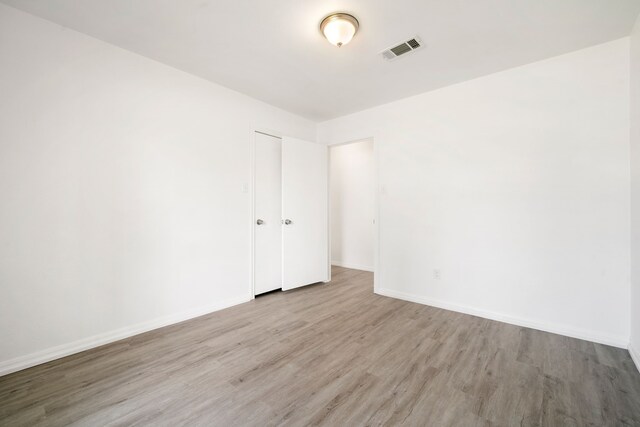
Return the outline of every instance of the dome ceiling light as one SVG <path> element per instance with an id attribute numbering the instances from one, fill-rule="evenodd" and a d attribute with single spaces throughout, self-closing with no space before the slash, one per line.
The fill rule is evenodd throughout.
<path id="1" fill-rule="evenodd" d="M 323 19 L 320 25 L 320 30 L 328 41 L 332 44 L 338 47 L 348 44 L 356 33 L 359 27 L 359 21 L 353 16 L 346 13 L 333 13 Z"/>

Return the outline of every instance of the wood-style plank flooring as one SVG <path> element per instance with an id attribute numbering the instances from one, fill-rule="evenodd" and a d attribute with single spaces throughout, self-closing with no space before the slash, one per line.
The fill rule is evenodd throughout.
<path id="1" fill-rule="evenodd" d="M 254 301 L 35 367 L 0 378 L 0 424 L 4 426 L 203 425 L 219 426 L 250 425 L 320 425 L 343 426 L 387 425 L 444 426 L 531 426 L 640 425 L 640 375 L 624 350 L 372 294 L 372 273 L 334 267 L 333 282 L 288 292 L 269 294 Z"/>

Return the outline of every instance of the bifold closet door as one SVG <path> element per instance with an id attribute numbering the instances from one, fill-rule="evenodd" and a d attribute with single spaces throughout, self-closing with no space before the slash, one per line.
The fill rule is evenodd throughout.
<path id="1" fill-rule="evenodd" d="M 282 137 L 282 218 L 283 270 L 282 289 L 286 290 L 310 284 L 329 280 L 328 241 L 328 146 L 292 138 Z"/>
<path id="2" fill-rule="evenodd" d="M 281 288 L 282 284 L 282 250 L 281 199 L 282 173 L 281 160 L 282 156 L 281 139 L 256 132 L 255 137 L 255 243 L 255 256 L 254 260 L 255 272 L 255 295 Z"/>

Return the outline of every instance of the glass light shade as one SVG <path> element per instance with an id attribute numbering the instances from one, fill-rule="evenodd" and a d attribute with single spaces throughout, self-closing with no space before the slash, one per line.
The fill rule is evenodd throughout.
<path id="1" fill-rule="evenodd" d="M 320 28 L 327 40 L 332 44 L 339 47 L 348 43 L 349 43 L 357 31 L 359 26 L 357 19 L 351 15 L 343 13 L 336 13 L 326 17 L 322 22 Z"/>

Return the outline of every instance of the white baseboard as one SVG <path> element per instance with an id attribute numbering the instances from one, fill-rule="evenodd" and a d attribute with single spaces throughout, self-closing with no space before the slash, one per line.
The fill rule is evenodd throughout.
<path id="1" fill-rule="evenodd" d="M 26 355 L 0 362 L 0 377 L 11 373 L 93 348 L 166 326 L 174 324 L 249 301 L 249 297 L 240 297 L 226 300 L 207 306 L 167 316 L 93 336 Z"/>
<path id="2" fill-rule="evenodd" d="M 552 324 L 543 322 L 516 317 L 495 312 L 447 302 L 424 297 L 383 288 L 374 291 L 378 294 L 385 296 L 404 300 L 480 317 L 520 326 L 594 342 L 627 349 L 629 345 L 628 339 L 621 337 L 614 337 L 595 334 L 589 331 L 577 329 L 563 325 Z"/>
<path id="3" fill-rule="evenodd" d="M 638 351 L 636 347 L 631 343 L 630 342 L 628 349 L 629 352 L 633 361 L 634 361 L 636 367 L 640 372 L 640 351 Z"/>
<path id="4" fill-rule="evenodd" d="M 344 263 L 340 261 L 331 261 L 331 265 L 347 268 L 366 271 L 373 272 L 374 270 L 373 266 L 368 266 L 356 264 L 348 263 Z"/>

